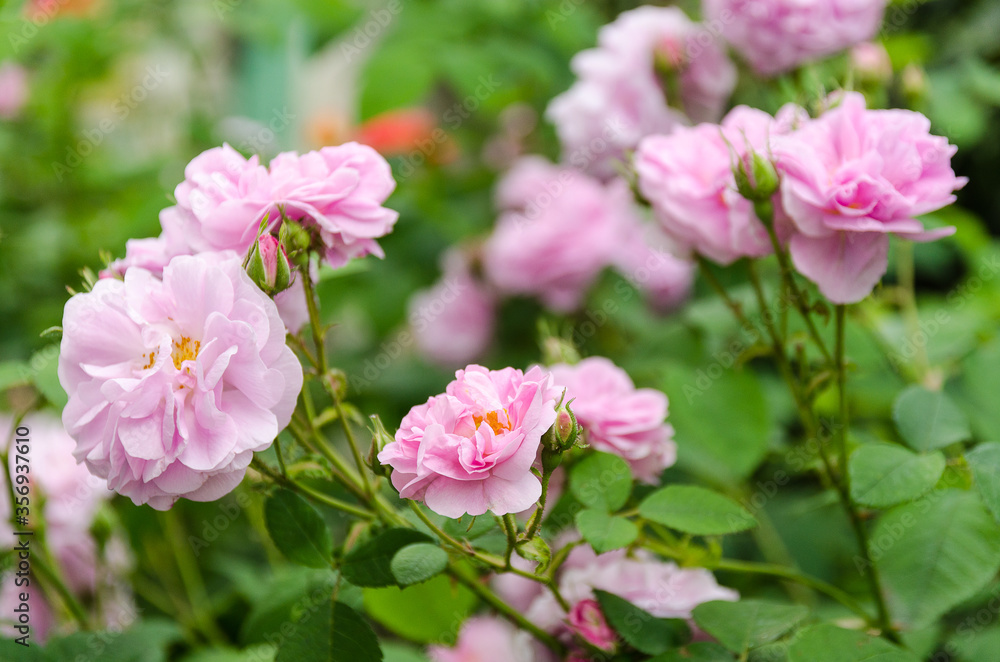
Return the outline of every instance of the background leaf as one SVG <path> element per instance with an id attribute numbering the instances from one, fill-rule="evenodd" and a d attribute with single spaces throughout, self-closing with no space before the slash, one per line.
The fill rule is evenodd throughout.
<path id="1" fill-rule="evenodd" d="M 692 634 L 684 619 L 666 619 L 656 617 L 614 594 L 600 590 L 594 590 L 595 596 L 608 623 L 627 643 L 641 652 L 654 655 L 687 642 Z"/>
<path id="2" fill-rule="evenodd" d="M 438 545 L 427 543 L 415 543 L 401 548 L 393 557 L 391 561 L 391 572 L 400 586 L 407 586 L 425 581 L 443 571 L 448 566 L 448 554 Z"/>
<path id="3" fill-rule="evenodd" d="M 791 605 L 753 600 L 742 600 L 738 602 L 722 601 L 711 601 L 697 606 L 693 612 L 693 618 L 700 628 L 717 639 L 730 650 L 743 655 L 751 649 L 772 641 L 780 637 L 805 620 L 809 613 L 808 608 L 798 605 Z"/>
<path id="4" fill-rule="evenodd" d="M 943 447 L 967 439 L 972 435 L 968 420 L 948 396 L 941 391 L 929 391 L 920 386 L 914 385 L 903 391 L 897 398 L 893 407 L 893 419 L 900 434 L 910 447 L 921 452 Z"/>
<path id="5" fill-rule="evenodd" d="M 591 508 L 612 512 L 621 508 L 627 501 L 632 489 L 632 474 L 626 462 L 620 457 L 605 453 L 595 452 L 574 465 L 570 471 L 569 481 L 571 493 L 583 504 Z"/>
<path id="6" fill-rule="evenodd" d="M 333 541 L 330 531 L 322 517 L 312 506 L 296 493 L 283 489 L 279 489 L 269 496 L 265 504 L 265 513 L 267 529 L 277 548 L 290 560 L 301 565 L 318 568 L 330 566 L 332 558 Z"/>
<path id="7" fill-rule="evenodd" d="M 985 504 L 990 510 L 997 522 L 1000 522 L 1000 443 L 996 442 L 982 443 L 965 455 L 966 459 L 972 470 L 976 486 Z"/>
<path id="8" fill-rule="evenodd" d="M 636 540 L 639 534 L 638 527 L 632 522 L 624 517 L 614 516 L 599 510 L 585 509 L 576 514 L 575 521 L 582 536 L 599 554 L 616 549 L 628 546 Z"/>
<path id="9" fill-rule="evenodd" d="M 855 503 L 878 508 L 882 508 L 913 500 L 933 488 L 943 473 L 946 465 L 945 457 L 939 452 L 923 455 L 916 454 L 898 445 L 874 443 L 861 445 L 850 455 L 849 464 L 851 498 Z"/>
<path id="10" fill-rule="evenodd" d="M 878 564 L 893 616 L 913 628 L 924 627 L 978 591 L 1000 570 L 1000 528 L 975 493 L 958 490 L 939 490 L 930 493 L 918 501 L 894 508 L 881 517 L 870 538 L 870 553 Z"/>
<path id="11" fill-rule="evenodd" d="M 343 577 L 356 586 L 369 587 L 382 587 L 394 585 L 397 581 L 392 569 L 393 558 L 403 548 L 414 543 L 429 543 L 433 540 L 427 535 L 413 529 L 393 528 L 382 532 L 372 539 L 353 548 L 345 557 L 340 567 Z"/>
<path id="12" fill-rule="evenodd" d="M 756 526 L 756 519 L 741 506 L 728 498 L 701 487 L 684 485 L 672 485 L 660 489 L 647 496 L 639 506 L 639 513 L 644 518 L 683 532 L 698 535 L 723 535 L 745 530 Z"/>

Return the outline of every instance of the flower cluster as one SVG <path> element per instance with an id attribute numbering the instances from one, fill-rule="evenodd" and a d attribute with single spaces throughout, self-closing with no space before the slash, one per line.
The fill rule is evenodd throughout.
<path id="1" fill-rule="evenodd" d="M 621 14 L 615 21 L 600 30 L 597 48 L 581 52 L 574 57 L 571 65 L 579 79 L 570 89 L 550 102 L 547 114 L 559 133 L 566 161 L 603 179 L 615 175 L 615 162 L 622 162 L 626 151 L 634 148 L 643 136 L 653 133 L 665 133 L 689 121 L 714 121 L 720 116 L 736 81 L 736 69 L 725 54 L 722 44 L 704 26 L 692 22 L 680 9 L 644 6 Z"/>
<path id="2" fill-rule="evenodd" d="M 869 110 L 860 93 L 842 93 L 831 98 L 831 107 L 816 119 L 809 119 L 804 110 L 788 107 L 772 119 L 760 111 L 738 106 L 719 126 L 706 124 L 644 139 L 635 157 L 640 191 L 651 202 L 664 231 L 692 251 L 724 264 L 745 256 L 760 256 L 772 251 L 764 223 L 772 224 L 777 239 L 787 246 L 797 270 L 815 282 L 823 294 L 835 303 L 855 303 L 870 293 L 887 268 L 889 233 L 914 241 L 929 241 L 952 233 L 952 227 L 926 231 L 917 217 L 950 204 L 966 180 L 956 176 L 949 162 L 956 149 L 944 138 L 931 135 L 929 121 L 918 113 L 901 110 Z M 733 171 L 748 173 L 747 163 L 774 169 L 772 187 L 773 218 L 757 218 L 755 207 L 740 191 Z"/>
<path id="3" fill-rule="evenodd" d="M 411 320 L 419 350 L 431 361 L 448 367 L 479 359 L 490 342 L 496 305 L 502 297 L 535 296 L 550 310 L 566 313 L 579 308 L 603 269 L 615 269 L 645 295 L 655 309 L 667 312 L 687 299 L 693 280 L 693 263 L 675 256 L 676 243 L 642 218 L 627 182 L 620 178 L 604 183 L 580 171 L 532 156 L 520 159 L 499 182 L 495 200 L 502 213 L 491 235 L 474 251 L 453 250 L 445 260 L 443 281 L 411 299 Z"/>
<path id="4" fill-rule="evenodd" d="M 888 0 L 704 0 L 704 10 L 708 24 L 720 26 L 723 37 L 747 60 L 758 74 L 775 75 L 794 68 L 804 63 L 830 55 L 871 38 L 879 27 Z"/>

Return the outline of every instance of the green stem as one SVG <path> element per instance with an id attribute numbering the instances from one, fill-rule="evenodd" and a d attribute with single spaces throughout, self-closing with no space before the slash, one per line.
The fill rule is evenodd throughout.
<path id="1" fill-rule="evenodd" d="M 541 482 L 542 492 L 536 510 L 533 514 L 525 533 L 525 540 L 531 540 L 536 536 L 540 528 L 546 506 L 547 494 L 552 473 L 551 471 L 543 471 Z"/>
<path id="2" fill-rule="evenodd" d="M 209 598 L 196 561 L 189 548 L 184 542 L 186 538 L 176 510 L 169 510 L 161 515 L 165 534 L 173 551 L 174 558 L 194 616 L 201 630 L 212 643 L 225 644 L 229 640 L 206 609 L 209 604 Z"/>
<path id="3" fill-rule="evenodd" d="M 500 519 L 506 536 L 507 544 L 504 556 L 505 568 L 511 568 L 511 560 L 512 554 L 516 545 L 517 529 L 517 523 L 512 514 L 505 514 Z"/>
<path id="4" fill-rule="evenodd" d="M 781 271 L 781 276 L 796 308 L 805 322 L 810 335 L 828 363 L 832 362 L 832 358 L 812 319 L 803 291 L 798 286 L 794 278 L 792 266 L 786 253 L 777 236 L 774 226 L 774 217 L 773 208 L 768 202 L 766 206 L 759 204 L 755 205 L 755 211 L 759 217 L 763 214 L 767 217 L 760 219 L 766 228 Z"/>
<path id="5" fill-rule="evenodd" d="M 464 585 L 495 610 L 502 616 L 518 627 L 528 632 L 554 652 L 561 656 L 566 652 L 566 647 L 551 635 L 542 630 L 528 620 L 524 616 L 501 599 L 491 590 L 482 584 L 475 578 L 470 578 L 457 568 L 450 567 L 448 571 L 453 578 Z"/>
<path id="6" fill-rule="evenodd" d="M 44 554 L 32 556 L 32 572 L 56 591 L 74 618 L 82 629 L 89 629 L 90 625 L 88 615 L 83 607 L 59 576 L 58 572 L 54 568 L 49 566 Z"/>
<path id="7" fill-rule="evenodd" d="M 845 349 L 846 306 L 842 304 L 836 306 L 836 373 L 839 399 L 840 421 L 840 428 L 838 436 L 838 447 L 841 478 L 838 482 L 842 500 L 848 512 L 857 540 L 860 554 L 866 562 L 866 577 L 877 608 L 880 628 L 889 639 L 898 642 L 899 638 L 894 629 L 882 588 L 878 567 L 870 555 L 867 530 L 850 497 L 850 477 L 848 469 L 848 447 L 847 440 L 850 421 L 846 385 Z"/>
<path id="8" fill-rule="evenodd" d="M 320 503 L 360 519 L 372 520 L 375 516 L 370 512 L 314 489 L 284 474 L 278 474 L 256 457 L 251 463 L 252 467 L 275 482 L 296 491 L 318 503 Z"/>

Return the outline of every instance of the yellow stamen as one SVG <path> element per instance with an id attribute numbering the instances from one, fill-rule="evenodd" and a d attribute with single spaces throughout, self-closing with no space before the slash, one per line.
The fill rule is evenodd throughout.
<path id="1" fill-rule="evenodd" d="M 176 369 L 180 370 L 184 360 L 192 360 L 196 358 L 200 349 L 200 341 L 193 341 L 188 337 L 182 336 L 180 341 L 175 340 L 173 343 L 173 349 L 171 356 Z"/>
<path id="2" fill-rule="evenodd" d="M 497 435 L 512 430 L 508 412 L 504 408 L 503 413 L 505 422 L 500 422 L 499 417 L 500 412 L 496 411 L 488 412 L 485 417 L 474 415 L 473 418 L 476 429 L 485 421 Z"/>

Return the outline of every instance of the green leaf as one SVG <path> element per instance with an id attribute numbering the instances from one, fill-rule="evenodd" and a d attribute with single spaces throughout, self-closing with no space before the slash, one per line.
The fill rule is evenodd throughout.
<path id="1" fill-rule="evenodd" d="M 332 559 L 333 542 L 330 531 L 322 517 L 315 508 L 294 492 L 284 489 L 278 489 L 268 498 L 264 507 L 267 529 L 278 549 L 290 560 L 301 565 L 317 568 L 328 567 Z"/>
<path id="2" fill-rule="evenodd" d="M 801 623 L 809 614 L 808 608 L 801 606 L 767 602 L 754 600 L 736 601 L 711 601 L 697 606 L 693 612 L 693 618 L 700 628 L 717 639 L 722 644 L 730 650 L 742 655 L 751 649 L 775 640 Z"/>
<path id="3" fill-rule="evenodd" d="M 444 570 L 448 564 L 448 555 L 442 548 L 434 544 L 426 543 L 415 543 L 401 548 L 392 558 L 390 566 L 393 575 L 400 586 L 407 586 L 425 581 L 435 576 Z"/>
<path id="4" fill-rule="evenodd" d="M 616 549 L 628 546 L 637 539 L 639 532 L 638 527 L 632 522 L 624 517 L 614 516 L 599 510 L 585 509 L 576 514 L 575 520 L 578 528 L 583 537 L 599 554 Z"/>
<path id="5" fill-rule="evenodd" d="M 668 649 L 682 645 L 691 639 L 690 629 L 683 619 L 668 619 L 656 617 L 614 594 L 600 590 L 594 590 L 595 596 L 608 623 L 624 641 L 641 652 L 652 655 L 662 653 Z"/>
<path id="6" fill-rule="evenodd" d="M 381 587 L 390 586 L 397 583 L 392 567 L 392 560 L 401 549 L 411 544 L 434 542 L 429 536 L 413 529 L 393 528 L 384 531 L 372 539 L 353 548 L 345 557 L 340 568 L 343 577 L 356 586 L 369 587 Z"/>
<path id="7" fill-rule="evenodd" d="M 957 490 L 937 490 L 915 502 L 897 507 L 882 515 L 870 539 L 870 553 L 880 569 L 893 616 L 914 629 L 926 626 L 982 588 L 1000 569 L 1000 529 L 975 493 Z"/>
<path id="8" fill-rule="evenodd" d="M 648 662 L 733 662 L 734 658 L 725 648 L 714 642 L 695 642 L 680 649 L 669 651 L 648 660 Z"/>
<path id="9" fill-rule="evenodd" d="M 682 485 L 671 485 L 654 492 L 644 499 L 639 508 L 640 515 L 644 518 L 683 532 L 698 535 L 724 535 L 752 528 L 757 524 L 755 518 L 740 505 L 721 495 L 701 487 Z"/>
<path id="10" fill-rule="evenodd" d="M 438 642 L 454 636 L 455 626 L 471 613 L 477 603 L 477 597 L 463 586 L 455 583 L 445 576 L 438 576 L 426 582 L 403 589 L 395 587 L 363 590 L 365 612 L 389 630 L 406 639 L 421 643 Z"/>
<path id="11" fill-rule="evenodd" d="M 948 396 L 940 391 L 929 391 L 920 386 L 914 385 L 904 390 L 897 398 L 893 407 L 893 419 L 901 436 L 911 448 L 920 451 L 925 451 L 943 447 L 967 439 L 972 435 L 968 420 Z"/>
<path id="12" fill-rule="evenodd" d="M 859 631 L 847 630 L 828 624 L 820 624 L 805 629 L 789 648 L 788 662 L 918 662 L 918 658 L 880 638 L 876 638 Z"/>
<path id="13" fill-rule="evenodd" d="M 422 653 L 410 646 L 397 643 L 383 643 L 382 646 L 385 662 L 427 662 L 428 658 Z"/>
<path id="14" fill-rule="evenodd" d="M 27 640 L 28 646 L 23 646 L 17 643 L 12 639 L 0 639 L 0 659 L 21 662 L 45 662 L 46 658 L 45 653 L 35 640 L 33 635 Z M 18 637 L 23 636 L 18 633 L 12 636 Z"/>
<path id="15" fill-rule="evenodd" d="M 370 625 L 354 610 L 342 603 L 324 600 L 312 609 L 305 611 L 295 623 L 295 628 L 279 646 L 275 662 L 380 662 L 383 658 L 378 641 Z"/>
<path id="16" fill-rule="evenodd" d="M 274 647 L 269 645 L 259 645 L 245 649 L 215 648 L 200 649 L 183 658 L 181 662 L 273 662 L 276 654 Z"/>
<path id="17" fill-rule="evenodd" d="M 612 512 L 621 508 L 627 501 L 632 489 L 632 474 L 626 462 L 618 456 L 600 452 L 595 452 L 582 460 L 572 467 L 569 478 L 570 490 L 574 497 L 587 507 Z"/>
<path id="18" fill-rule="evenodd" d="M 670 398 L 670 421 L 676 431 L 679 465 L 708 480 L 719 482 L 730 482 L 749 476 L 765 457 L 773 424 L 768 403 L 757 377 L 751 371 L 723 370 L 717 377 L 711 369 L 721 367 L 715 362 L 707 369 L 691 370 L 683 368 L 674 368 L 668 372 L 664 390 Z"/>
<path id="19" fill-rule="evenodd" d="M 850 488 L 852 500 L 859 504 L 872 507 L 883 508 L 915 499 L 935 486 L 945 469 L 946 460 L 940 452 L 924 455 L 918 455 L 901 446 L 890 444 L 872 443 L 860 446 L 851 455 L 849 460 Z"/>
<path id="20" fill-rule="evenodd" d="M 466 515 L 457 520 L 451 519 L 445 520 L 442 528 L 448 534 L 457 539 L 473 540 L 493 530 L 497 527 L 496 520 L 491 516 L 485 516 L 473 517 Z"/>
<path id="21" fill-rule="evenodd" d="M 976 486 L 984 502 L 993 515 L 997 522 L 1000 522 L 1000 443 L 990 442 L 978 445 L 975 449 L 965 454 L 966 459 L 972 470 Z"/>

